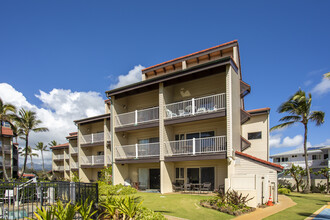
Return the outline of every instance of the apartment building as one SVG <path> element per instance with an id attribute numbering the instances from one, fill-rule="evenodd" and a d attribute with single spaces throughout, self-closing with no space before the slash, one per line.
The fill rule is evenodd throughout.
<path id="1" fill-rule="evenodd" d="M 242 78 L 238 41 L 232 41 L 227 43 L 178 58 L 155 65 L 142 70 L 142 81 L 106 92 L 110 105 L 111 121 L 110 119 L 111 144 L 113 163 L 113 178 L 114 184 L 130 184 L 142 190 L 155 189 L 163 193 L 173 192 L 173 184 L 201 184 L 207 182 L 212 184 L 212 190 L 220 188 L 237 190 L 254 198 L 249 205 L 254 206 L 268 201 L 270 194 L 273 200 L 277 203 L 277 172 L 282 171 L 282 166 L 269 162 L 269 108 L 258 109 L 247 111 L 244 106 L 244 98 L 250 91 L 250 85 L 244 82 Z"/>
<path id="2" fill-rule="evenodd" d="M 66 144 L 62 144 L 55 146 L 49 148 L 52 150 L 52 169 L 54 177 L 56 180 L 60 180 L 69 179 L 70 168 L 69 163 L 70 156 L 69 151 L 69 143 L 64 143 Z"/>
<path id="3" fill-rule="evenodd" d="M 4 178 L 3 173 L 3 166 L 5 166 L 6 170 L 6 172 L 9 178 L 18 178 L 18 144 L 13 142 L 14 133 L 13 132 L 8 123 L 5 122 L 2 126 L 2 130 L 0 138 L 0 179 Z M 3 158 L 2 151 L 2 145 L 3 143 L 5 156 Z"/>
<path id="4" fill-rule="evenodd" d="M 305 162 L 304 151 L 303 147 L 298 149 L 293 150 L 285 152 L 284 152 L 270 156 L 270 158 L 272 158 L 274 163 L 278 164 L 284 167 L 284 169 L 288 169 L 292 167 L 293 163 L 295 166 L 299 166 L 303 168 L 305 168 L 306 167 Z M 326 167 L 330 167 L 329 157 L 330 151 L 330 145 L 326 146 L 312 147 L 307 148 L 308 159 L 308 166 L 314 170 L 319 169 Z"/>

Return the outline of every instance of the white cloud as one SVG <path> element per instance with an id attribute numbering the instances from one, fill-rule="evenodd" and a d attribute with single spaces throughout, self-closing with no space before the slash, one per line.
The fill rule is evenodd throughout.
<path id="1" fill-rule="evenodd" d="M 287 136 L 286 137 L 282 139 L 282 134 L 279 134 L 275 135 L 270 135 L 270 147 L 273 148 L 277 148 L 294 147 L 298 147 L 302 146 L 303 142 L 303 136 L 301 135 L 297 135 L 292 138 L 291 138 Z"/>
<path id="2" fill-rule="evenodd" d="M 304 82 L 304 85 L 307 86 L 311 85 L 313 82 L 312 80 L 308 80 Z"/>
<path id="3" fill-rule="evenodd" d="M 312 90 L 312 93 L 315 93 L 320 95 L 324 94 L 328 92 L 330 92 L 330 79 L 326 78 L 323 78 L 321 82 L 316 85 Z"/>
<path id="4" fill-rule="evenodd" d="M 134 68 L 127 73 L 129 74 L 123 75 L 119 75 L 117 80 L 118 82 L 118 83 L 110 85 L 110 89 L 113 89 L 125 86 L 126 85 L 138 82 L 142 80 L 142 69 L 146 68 L 145 67 L 141 65 L 137 65 L 139 66 L 134 66 Z"/>
<path id="5" fill-rule="evenodd" d="M 42 103 L 42 107 L 39 107 L 28 102 L 24 95 L 7 83 L 0 83 L 0 96 L 4 102 L 14 104 L 18 109 L 23 108 L 37 112 L 37 116 L 43 123 L 40 125 L 48 128 L 50 132 L 36 133 L 31 133 L 30 139 L 30 146 L 34 147 L 36 143 L 40 141 L 46 144 L 55 139 L 59 143 L 64 143 L 68 141 L 65 138 L 69 132 L 73 132 L 77 130 L 76 126 L 74 125 L 73 120 L 89 117 L 104 113 L 104 101 L 101 94 L 92 91 L 86 92 L 74 92 L 70 90 L 58 89 L 54 89 L 48 93 L 43 91 L 39 91 L 40 94 L 35 95 Z M 45 152 L 45 163 L 47 164 L 51 163 L 51 152 Z M 38 158 L 34 158 L 33 160 L 35 164 L 41 164 L 41 154 Z M 25 144 L 22 140 L 18 140 L 21 147 Z M 23 162 L 20 157 L 20 165 Z"/>

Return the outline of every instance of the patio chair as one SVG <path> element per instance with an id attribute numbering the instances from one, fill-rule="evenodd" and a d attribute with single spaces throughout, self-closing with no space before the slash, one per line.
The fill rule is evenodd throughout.
<path id="1" fill-rule="evenodd" d="M 167 109 L 166 110 L 166 114 L 168 118 L 176 117 L 177 115 L 177 114 L 172 112 L 171 110 Z"/>
<path id="2" fill-rule="evenodd" d="M 192 190 L 192 186 L 191 183 L 186 183 L 188 184 L 184 184 L 184 190 L 187 191 L 191 191 Z"/>
<path id="3" fill-rule="evenodd" d="M 183 191 L 183 185 L 175 183 L 172 183 L 172 187 L 175 192 L 182 191 Z"/>
<path id="4" fill-rule="evenodd" d="M 201 188 L 201 191 L 211 191 L 211 188 L 212 184 L 208 182 L 205 183 L 204 182 Z"/>

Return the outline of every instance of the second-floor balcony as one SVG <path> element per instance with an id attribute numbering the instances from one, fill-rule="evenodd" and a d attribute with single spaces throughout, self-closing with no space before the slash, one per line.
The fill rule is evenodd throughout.
<path id="1" fill-rule="evenodd" d="M 4 145 L 4 152 L 8 154 L 12 153 L 11 152 L 12 146 L 8 145 Z M 0 152 L 2 152 L 2 147 L 0 144 Z"/>
<path id="2" fill-rule="evenodd" d="M 84 135 L 82 135 L 82 140 L 81 144 L 91 144 L 100 143 L 104 142 L 104 132 L 98 132 L 100 133 L 95 133 Z M 108 132 L 106 135 L 107 140 L 110 140 L 110 135 Z"/>
<path id="3" fill-rule="evenodd" d="M 69 165 L 65 165 L 64 167 L 65 171 L 70 171 L 70 166 Z"/>
<path id="4" fill-rule="evenodd" d="M 78 169 L 79 167 L 78 162 L 71 162 L 70 166 L 71 164 L 71 169 Z"/>
<path id="5" fill-rule="evenodd" d="M 55 171 L 64 171 L 64 166 L 54 166 L 53 169 Z"/>
<path id="6" fill-rule="evenodd" d="M 69 153 L 73 154 L 77 154 L 78 152 L 78 147 L 72 147 L 71 150 L 71 152 Z"/>
<path id="7" fill-rule="evenodd" d="M 81 157 L 81 165 L 104 165 L 104 157 L 106 156 L 102 155 L 94 155 L 90 156 L 87 156 Z M 109 155 L 108 157 L 108 161 L 111 161 Z"/>
<path id="8" fill-rule="evenodd" d="M 301 161 L 303 160 L 299 161 L 283 162 L 274 162 L 284 167 L 284 169 L 289 169 L 293 166 L 291 165 L 299 166 L 303 168 L 305 168 L 305 161 Z M 310 168 L 323 167 L 327 167 L 328 165 L 328 160 L 324 159 L 326 160 L 308 160 L 308 165 Z"/>
<path id="9" fill-rule="evenodd" d="M 53 160 L 63 160 L 64 158 L 64 154 L 60 154 L 56 155 L 53 155 Z"/>
<path id="10" fill-rule="evenodd" d="M 116 127 L 120 127 L 136 125 L 144 123 L 153 122 L 159 120 L 159 107 L 152 107 L 154 108 L 150 108 L 141 110 L 134 110 L 136 111 L 120 114 L 119 113 L 116 117 Z"/>
<path id="11" fill-rule="evenodd" d="M 210 154 L 217 153 L 226 152 L 227 149 L 226 136 L 217 136 L 213 137 L 201 138 L 196 138 L 185 140 L 181 140 L 175 141 L 165 142 L 165 157 L 174 156 L 197 155 Z"/>
<path id="12" fill-rule="evenodd" d="M 194 98 L 187 100 L 179 102 L 172 103 L 165 106 L 166 110 L 165 118 L 168 119 L 180 117 L 192 116 L 202 114 L 214 112 L 218 111 L 223 110 L 226 108 L 226 93 L 221 93 L 223 94 L 219 94 L 202 97 L 198 98 Z"/>
<path id="13" fill-rule="evenodd" d="M 136 144 L 123 146 L 119 146 L 115 147 L 116 151 L 115 159 L 135 159 L 153 157 L 159 157 L 160 153 L 160 147 L 159 143 L 148 143 L 144 144 Z"/>

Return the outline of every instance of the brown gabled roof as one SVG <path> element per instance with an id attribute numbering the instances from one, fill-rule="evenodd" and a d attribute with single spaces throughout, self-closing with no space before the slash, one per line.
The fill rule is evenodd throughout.
<path id="1" fill-rule="evenodd" d="M 69 147 L 69 143 L 64 143 L 66 144 L 62 144 L 50 147 L 50 149 L 58 149 L 65 148 Z"/>
<path id="2" fill-rule="evenodd" d="M 76 124 L 80 124 L 94 122 L 99 121 L 105 119 L 110 119 L 110 113 L 106 113 L 106 114 L 99 115 L 87 118 L 76 120 L 73 122 Z"/>
<path id="3" fill-rule="evenodd" d="M 13 136 L 13 132 L 11 128 L 6 127 L 2 127 L 2 135 L 9 136 Z"/>
<path id="4" fill-rule="evenodd" d="M 219 45 L 209 48 L 196 52 L 183 56 L 167 61 L 151 66 L 144 69 L 141 71 L 143 72 L 149 69 L 167 64 L 181 59 L 190 57 L 201 53 L 205 52 L 222 47 L 226 45 L 233 44 L 231 43 L 235 43 L 239 42 L 236 40 L 235 40 Z M 235 65 L 237 66 L 236 62 Z"/>
<path id="5" fill-rule="evenodd" d="M 255 161 L 269 166 L 279 169 L 283 170 L 284 168 L 284 167 L 278 164 L 273 163 L 259 158 L 253 156 L 248 154 L 237 151 L 236 150 L 235 154 L 242 156 Z"/>
<path id="6" fill-rule="evenodd" d="M 35 174 L 28 174 L 24 173 L 23 176 L 24 177 L 35 177 Z M 21 175 L 22 174 L 18 175 L 21 176 Z"/>
<path id="7" fill-rule="evenodd" d="M 78 132 L 72 132 L 68 134 L 70 135 L 65 138 L 69 139 L 73 139 L 77 138 Z"/>

